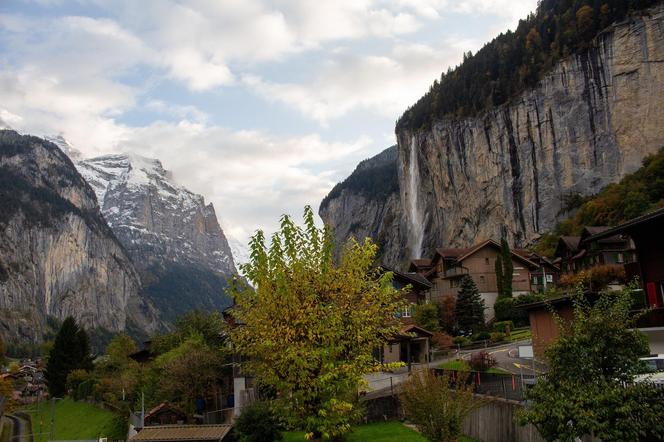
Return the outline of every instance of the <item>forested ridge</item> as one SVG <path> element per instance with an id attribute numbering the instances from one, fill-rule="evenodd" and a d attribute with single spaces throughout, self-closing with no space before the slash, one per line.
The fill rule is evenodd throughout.
<path id="1" fill-rule="evenodd" d="M 460 65 L 443 73 L 440 79 L 436 79 L 427 93 L 405 112 L 397 122 L 397 131 L 425 129 L 430 127 L 433 121 L 446 117 L 456 118 L 471 117 L 481 112 L 506 103 L 512 98 L 534 85 L 560 60 L 572 54 L 589 48 L 594 38 L 613 23 L 621 21 L 630 15 L 660 2 L 660 0 L 541 0 L 536 11 L 520 22 L 516 30 L 503 33 L 487 44 L 475 54 L 467 53 Z"/>
<path id="2" fill-rule="evenodd" d="M 575 194 L 565 196 L 566 210 L 574 215 L 560 222 L 554 230 L 543 235 L 534 247 L 537 252 L 547 256 L 553 256 L 557 242 L 560 236 L 579 235 L 585 226 L 615 226 L 634 218 L 664 207 L 664 146 L 655 154 L 644 157 L 641 168 L 631 174 L 627 175 L 618 183 L 609 184 L 596 195 L 585 197 Z"/>

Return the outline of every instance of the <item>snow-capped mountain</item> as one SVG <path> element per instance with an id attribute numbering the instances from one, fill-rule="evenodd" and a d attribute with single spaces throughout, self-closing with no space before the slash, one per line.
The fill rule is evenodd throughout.
<path id="1" fill-rule="evenodd" d="M 113 154 L 90 159 L 76 161 L 76 168 L 94 190 L 102 212 L 112 230 L 129 253 L 141 275 L 144 291 L 152 300 L 166 320 L 172 320 L 189 310 L 198 309 L 222 309 L 231 302 L 224 294 L 227 279 L 237 274 L 229 244 L 219 224 L 212 204 L 205 204 L 204 198 L 175 183 L 171 173 L 164 169 L 160 161 L 132 154 Z"/>

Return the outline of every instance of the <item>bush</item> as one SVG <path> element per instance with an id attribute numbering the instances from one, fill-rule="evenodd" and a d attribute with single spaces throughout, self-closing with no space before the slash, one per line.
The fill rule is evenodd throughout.
<path id="1" fill-rule="evenodd" d="M 528 326 L 529 322 L 528 315 L 526 311 L 519 307 L 523 305 L 544 300 L 546 296 L 539 294 L 526 294 L 511 298 L 501 298 L 497 300 L 494 306 L 496 320 L 499 323 L 507 321 L 512 321 L 512 327 Z"/>
<path id="2" fill-rule="evenodd" d="M 514 324 L 512 320 L 507 320 L 505 321 L 495 322 L 493 327 L 494 331 L 499 332 L 506 334 L 510 334 L 513 329 L 514 331 Z"/>
<path id="3" fill-rule="evenodd" d="M 470 365 L 473 370 L 478 371 L 486 371 L 497 364 L 496 360 L 490 353 L 483 351 L 479 351 L 481 352 L 475 353 L 471 356 Z"/>
<path id="4" fill-rule="evenodd" d="M 426 439 L 433 441 L 458 441 L 462 432 L 464 419 L 472 410 L 481 404 L 472 394 L 473 383 L 456 382 L 454 391 L 450 389 L 450 379 L 447 375 L 438 377 L 429 370 L 424 370 L 420 372 L 415 372 L 403 385 L 400 401 L 407 418 L 414 423 Z"/>
<path id="5" fill-rule="evenodd" d="M 493 332 L 491 333 L 490 334 L 490 342 L 494 343 L 501 342 L 505 340 L 507 336 L 505 333 L 501 332 Z"/>
<path id="6" fill-rule="evenodd" d="M 490 338 L 490 333 L 485 331 L 478 333 L 472 335 L 472 341 L 476 342 L 478 341 L 489 340 Z"/>
<path id="7" fill-rule="evenodd" d="M 282 424 L 275 411 L 271 403 L 263 401 L 258 401 L 243 408 L 241 413 L 235 421 L 235 434 L 239 442 L 264 442 L 282 440 L 282 436 L 281 432 L 283 428 Z"/>
<path id="8" fill-rule="evenodd" d="M 432 342 L 435 348 L 440 349 L 447 349 L 451 347 L 455 344 L 454 339 L 449 335 L 443 332 L 434 332 L 433 335 Z"/>
<path id="9" fill-rule="evenodd" d="M 431 332 L 436 332 L 441 329 L 439 308 L 437 304 L 430 303 L 428 304 L 421 304 L 416 306 L 414 314 L 414 320 L 417 326 L 422 328 Z"/>
<path id="10" fill-rule="evenodd" d="M 472 342 L 470 338 L 463 336 L 456 336 L 458 337 L 454 337 L 453 342 L 455 345 L 464 346 L 468 345 Z"/>
<path id="11" fill-rule="evenodd" d="M 604 289 L 611 283 L 616 282 L 624 285 L 627 281 L 624 266 L 620 265 L 600 265 L 586 270 L 582 270 L 572 274 L 563 275 L 561 278 L 561 284 L 568 287 L 575 287 L 580 285 L 588 289 L 595 291 L 599 291 Z"/>

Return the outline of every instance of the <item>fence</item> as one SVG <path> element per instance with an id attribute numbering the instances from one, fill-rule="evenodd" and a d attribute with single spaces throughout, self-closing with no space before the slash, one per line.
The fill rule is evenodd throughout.
<path id="1" fill-rule="evenodd" d="M 519 402 L 525 400 L 527 389 L 535 383 L 536 379 L 534 375 L 501 374 L 497 373 L 480 372 L 476 371 L 465 372 L 436 368 L 432 370 L 438 375 L 448 375 L 454 381 L 463 380 L 468 384 L 473 384 L 473 391 L 477 394 L 486 395 Z"/>

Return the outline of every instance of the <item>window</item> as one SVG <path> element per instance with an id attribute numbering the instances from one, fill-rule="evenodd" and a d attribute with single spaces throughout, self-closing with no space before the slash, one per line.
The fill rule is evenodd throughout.
<path id="1" fill-rule="evenodd" d="M 546 278 L 547 283 L 553 283 L 553 276 L 552 274 L 548 274 L 547 273 Z"/>
<path id="2" fill-rule="evenodd" d="M 412 313 L 412 307 L 411 305 L 407 305 L 402 312 L 402 317 L 405 318 L 410 318 Z"/>
<path id="3" fill-rule="evenodd" d="M 621 264 L 624 263 L 624 254 L 622 253 L 617 253 L 617 262 Z"/>
<path id="4" fill-rule="evenodd" d="M 486 265 L 490 265 L 490 260 L 487 256 L 487 258 L 485 258 L 485 263 Z"/>
<path id="5" fill-rule="evenodd" d="M 480 275 L 479 280 L 480 284 L 484 284 L 485 282 L 485 277 L 482 275 Z"/>
<path id="6" fill-rule="evenodd" d="M 538 276 L 533 276 L 532 280 L 532 284 L 534 285 L 538 285 Z"/>

